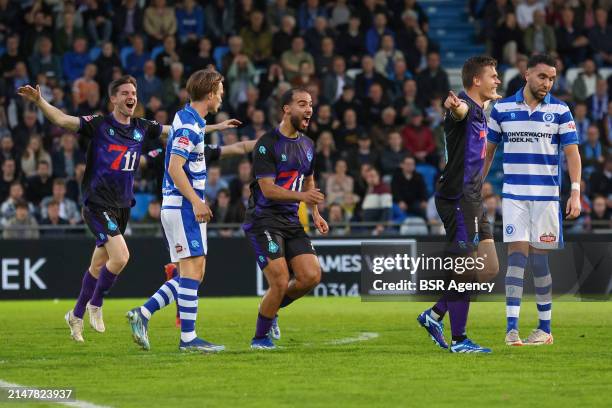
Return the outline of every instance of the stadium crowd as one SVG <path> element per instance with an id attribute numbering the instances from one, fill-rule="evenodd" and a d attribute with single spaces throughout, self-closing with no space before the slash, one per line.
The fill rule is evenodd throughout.
<path id="1" fill-rule="evenodd" d="M 106 88 L 113 79 L 126 73 L 138 78 L 138 114 L 166 125 L 189 99 L 184 85 L 191 72 L 214 65 L 225 77 L 225 95 L 222 111 L 206 120 L 213 124 L 232 116 L 244 122 L 240 128 L 206 136 L 209 143 L 226 144 L 259 137 L 279 123 L 279 96 L 292 86 L 304 86 L 312 95 L 315 113 L 307 134 L 316 141 L 316 178 L 327 199 L 319 208 L 332 225 L 331 234 L 440 233 L 440 224 L 432 198 L 435 178 L 444 164 L 443 101 L 451 87 L 448 73 L 441 64 L 440 46 L 430 38 L 425 7 L 414 0 L 297 1 L 279 0 L 154 0 L 72 1 L 50 0 L 18 1 L 0 0 L 0 224 L 5 238 L 69 233 L 68 226 L 82 224 L 80 182 L 84 175 L 86 143 L 77 136 L 54 126 L 15 93 L 19 86 L 38 83 L 45 98 L 72 115 L 106 114 L 110 111 Z M 608 21 L 610 1 L 473 0 L 465 3 L 474 20 L 475 33 L 499 62 L 498 71 L 517 72 L 500 93 L 510 95 L 521 89 L 528 56 L 536 52 L 556 55 L 558 77 L 552 93 L 568 102 L 574 114 L 583 164 L 583 215 L 572 228 L 578 232 L 610 227 L 612 205 L 612 78 L 600 75 L 601 69 L 612 66 L 612 27 Z M 241 223 L 247 205 L 252 174 L 248 157 L 224 160 L 209 166 L 206 194 L 214 215 L 212 223 Z M 135 188 L 138 198 L 133 223 L 159 224 L 164 146 L 156 140 L 145 147 Z M 497 160 L 482 191 L 490 221 L 500 220 L 501 160 Z M 211 233 L 226 236 L 239 234 L 239 228 L 213 229 Z M 575 79 L 566 74 L 573 68 L 581 68 Z M 370 223 L 349 227 L 351 221 Z M 59 226 L 39 230 L 38 225 Z"/>

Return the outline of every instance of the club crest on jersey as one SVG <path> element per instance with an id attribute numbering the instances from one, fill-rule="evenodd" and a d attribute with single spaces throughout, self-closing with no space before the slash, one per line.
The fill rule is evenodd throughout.
<path id="1" fill-rule="evenodd" d="M 505 228 L 505 233 L 510 236 L 514 234 L 515 230 L 515 226 L 512 224 L 508 224 Z"/>
<path id="2" fill-rule="evenodd" d="M 281 155 L 281 161 L 285 162 L 287 161 L 287 157 L 284 153 L 282 154 Z"/>
<path id="3" fill-rule="evenodd" d="M 311 162 L 313 158 L 313 155 L 312 150 L 309 150 L 307 153 L 307 158 L 309 162 Z"/>
<path id="4" fill-rule="evenodd" d="M 553 122 L 554 118 L 554 114 L 549 112 L 548 112 L 544 114 L 543 117 L 544 122 L 549 123 Z"/>
<path id="5" fill-rule="evenodd" d="M 115 132 L 113 128 L 109 128 L 108 132 L 110 136 L 114 136 L 115 134 Z"/>
<path id="6" fill-rule="evenodd" d="M 266 153 L 266 149 L 265 146 L 260 146 L 258 150 L 261 155 L 262 153 L 262 155 Z"/>
<path id="7" fill-rule="evenodd" d="M 143 134 L 137 129 L 135 129 L 133 135 L 133 139 L 139 142 L 143 140 Z"/>
<path id="8" fill-rule="evenodd" d="M 191 242 L 191 246 L 194 248 L 199 248 L 200 246 L 199 242 L 196 240 L 192 240 Z"/>
<path id="9" fill-rule="evenodd" d="M 513 111 L 510 116 L 511 116 L 511 119 L 515 119 L 516 115 Z"/>

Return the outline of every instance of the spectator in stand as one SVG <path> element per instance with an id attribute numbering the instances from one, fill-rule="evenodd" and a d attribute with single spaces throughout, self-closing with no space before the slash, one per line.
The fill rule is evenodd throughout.
<path id="1" fill-rule="evenodd" d="M 22 54 L 20 50 L 20 39 L 18 34 L 11 34 L 6 41 L 6 50 L 4 55 L 0 56 L 0 66 L 4 78 L 12 78 L 14 74 L 15 67 L 18 62 L 25 62 L 26 58 Z"/>
<path id="2" fill-rule="evenodd" d="M 3 239 L 38 239 L 39 237 L 38 225 L 34 217 L 30 213 L 28 204 L 25 201 L 21 200 L 15 204 L 15 214 L 6 223 L 3 232 Z"/>
<path id="3" fill-rule="evenodd" d="M 101 48 L 101 53 L 95 62 L 97 69 L 97 75 L 96 80 L 102 90 L 106 90 L 112 79 L 114 69 L 121 66 L 121 62 L 116 52 L 115 51 L 113 43 L 109 42 L 105 42 Z"/>
<path id="4" fill-rule="evenodd" d="M 40 225 L 48 227 L 49 228 L 41 229 L 41 235 L 44 237 L 61 237 L 66 233 L 66 229 L 60 227 L 63 226 L 70 225 L 69 221 L 60 216 L 60 202 L 52 200 L 47 203 L 46 212 L 47 216 L 42 219 Z"/>
<path id="5" fill-rule="evenodd" d="M 498 28 L 495 37 L 496 51 L 493 55 L 498 61 L 513 65 L 515 64 L 518 53 L 524 53 L 525 49 L 523 41 L 524 34 L 517 25 L 516 17 L 514 13 L 507 13 L 504 24 Z"/>
<path id="6" fill-rule="evenodd" d="M 83 153 L 76 144 L 75 136 L 69 132 L 61 136 L 61 146 L 60 150 L 54 153 L 52 158 L 54 177 L 73 177 L 75 173 L 75 166 L 80 163 L 85 163 L 85 158 Z"/>
<path id="7" fill-rule="evenodd" d="M 346 110 L 351 109 L 360 117 L 362 110 L 362 105 L 360 100 L 355 97 L 355 90 L 354 85 L 347 83 L 342 89 L 342 93 L 340 97 L 333 105 L 333 111 L 335 112 L 335 116 L 339 118 L 343 118 Z"/>
<path id="8" fill-rule="evenodd" d="M 84 176 L 86 167 L 84 163 L 80 163 L 75 166 L 75 173 L 74 177 L 67 180 L 66 185 L 66 196 L 70 199 L 74 201 L 80 208 L 83 204 L 82 195 L 82 183 Z M 161 188 L 157 191 L 161 192 Z M 52 191 L 48 194 L 52 194 Z"/>
<path id="9" fill-rule="evenodd" d="M 380 47 L 382 39 L 384 35 L 390 35 L 394 37 L 394 33 L 387 27 L 387 15 L 383 12 L 377 12 L 374 16 L 373 23 L 372 27 L 366 32 L 366 48 L 368 53 L 373 57 Z"/>
<path id="10" fill-rule="evenodd" d="M 207 175 L 205 195 L 206 200 L 209 204 L 214 202 L 217 196 L 217 194 L 220 190 L 229 188 L 227 181 L 221 178 L 221 169 L 218 164 L 211 164 L 207 169 Z"/>
<path id="11" fill-rule="evenodd" d="M 286 15 L 282 17 L 280 29 L 274 33 L 272 41 L 272 53 L 275 59 L 279 60 L 284 52 L 291 49 L 292 40 L 296 34 L 296 22 L 295 18 L 291 15 Z"/>
<path id="12" fill-rule="evenodd" d="M 533 15 L 533 24 L 526 28 L 524 34 L 524 44 L 527 55 L 538 54 L 550 54 L 556 52 L 557 45 L 554 28 L 546 23 L 546 18 L 544 10 L 536 9 Z"/>
<path id="13" fill-rule="evenodd" d="M 366 132 L 357 122 L 357 113 L 351 108 L 349 108 L 344 111 L 342 125 L 336 133 L 336 137 L 335 141 L 336 145 L 341 152 L 348 148 L 356 146 L 358 137 Z"/>
<path id="14" fill-rule="evenodd" d="M 586 59 L 589 49 L 588 51 L 589 40 L 581 29 L 574 24 L 574 11 L 568 7 L 561 12 L 562 20 L 562 25 L 556 30 L 557 44 L 557 50 L 562 57 L 565 65 L 568 66 L 576 66 Z"/>
<path id="15" fill-rule="evenodd" d="M 246 101 L 239 104 L 235 112 L 238 119 L 244 124 L 249 124 L 251 120 L 252 112 L 257 109 L 263 110 L 267 107 L 263 102 L 259 96 L 259 89 L 252 85 L 247 87 L 246 94 Z M 286 84 L 288 88 L 290 84 Z"/>
<path id="16" fill-rule="evenodd" d="M 339 157 L 339 155 L 336 149 L 333 137 L 332 132 L 323 130 L 316 141 L 315 168 L 314 170 L 316 179 L 319 185 L 326 187 L 327 179 L 335 170 L 335 164 Z"/>
<path id="17" fill-rule="evenodd" d="M 398 132 L 402 129 L 397 124 L 397 111 L 391 106 L 387 106 L 382 110 L 381 117 L 381 122 L 372 126 L 369 132 L 375 147 L 379 148 L 379 149 L 388 144 L 388 135 L 394 132 Z"/>
<path id="18" fill-rule="evenodd" d="M 304 38 L 306 45 L 306 50 L 315 58 L 319 57 L 322 53 L 322 42 L 324 38 L 333 38 L 334 32 L 328 26 L 328 22 L 327 18 L 323 16 L 318 16 L 320 17 L 316 17 L 314 25 L 304 33 Z"/>
<path id="19" fill-rule="evenodd" d="M 379 153 L 372 145 L 372 141 L 369 135 L 365 133 L 361 133 L 358 137 L 357 142 L 357 146 L 344 152 L 343 156 L 347 161 L 350 174 L 356 174 L 359 170 L 362 164 L 367 163 L 373 166 L 377 166 L 379 162 Z"/>
<path id="20" fill-rule="evenodd" d="M 244 218 L 241 209 L 242 204 L 239 199 L 233 204 L 230 203 L 230 195 L 228 189 L 220 189 L 217 194 L 216 199 L 211 207 L 213 216 L 210 222 L 212 224 L 221 224 L 238 223 L 242 222 Z M 223 237 L 229 237 L 234 235 L 234 231 L 229 228 L 225 229 L 211 229 L 211 232 L 218 232 L 219 235 Z"/>
<path id="21" fill-rule="evenodd" d="M 545 4 L 540 0 L 526 0 L 519 4 L 516 9 L 516 19 L 521 30 L 525 30 L 531 25 L 533 24 L 535 17 L 533 12 L 539 11 L 543 12 L 545 9 Z"/>
<path id="22" fill-rule="evenodd" d="M 4 202 L 9 195 L 10 187 L 14 182 L 18 181 L 16 163 L 13 158 L 8 158 L 3 161 L 1 166 L 2 174 L 0 178 L 0 202 Z"/>
<path id="23" fill-rule="evenodd" d="M 147 60 L 144 65 L 144 72 L 142 76 L 138 77 L 137 81 L 138 101 L 144 105 L 149 104 L 151 98 L 155 97 L 161 100 L 162 96 L 162 82 L 156 74 L 156 66 L 153 60 Z"/>
<path id="24" fill-rule="evenodd" d="M 170 76 L 163 81 L 161 99 L 164 107 L 169 110 L 174 111 L 178 109 L 179 95 L 184 86 L 183 73 L 183 64 L 179 62 L 175 62 L 171 64 L 170 72 Z"/>
<path id="25" fill-rule="evenodd" d="M 411 116 L 412 111 L 419 108 L 417 97 L 418 92 L 417 85 L 416 81 L 413 79 L 409 79 L 404 81 L 402 89 L 402 95 L 394 101 L 395 108 L 399 116 L 403 118 L 407 118 Z"/>
<path id="26" fill-rule="evenodd" d="M 242 188 L 245 184 L 250 185 L 252 178 L 252 167 L 251 163 L 248 158 L 243 158 L 240 162 L 238 166 L 238 175 L 232 179 L 229 185 L 229 189 L 232 199 L 232 203 L 237 201 L 241 196 L 242 192 Z"/>
<path id="27" fill-rule="evenodd" d="M 597 72 L 597 67 L 592 59 L 586 59 L 582 65 L 583 70 L 577 77 L 572 86 L 572 92 L 574 100 L 579 101 L 584 101 L 595 93 L 596 85 L 597 81 L 601 78 Z"/>
<path id="28" fill-rule="evenodd" d="M 299 70 L 300 64 L 305 61 L 314 66 L 314 59 L 312 55 L 304 50 L 304 38 L 297 36 L 292 39 L 291 49 L 284 52 L 281 57 L 281 64 L 284 70 L 285 77 L 290 81 L 299 74 Z"/>
<path id="29" fill-rule="evenodd" d="M 7 198 L 0 206 L 0 225 L 6 226 L 8 222 L 15 214 L 16 210 L 16 206 L 19 201 L 24 201 L 24 190 L 23 186 L 20 181 L 14 181 L 10 186 L 9 193 Z M 31 214 L 35 214 L 35 209 L 32 204 L 25 202 Z"/>
<path id="30" fill-rule="evenodd" d="M 245 138 L 248 140 L 253 140 L 257 139 L 257 135 L 260 135 L 269 131 L 270 130 L 269 126 L 265 123 L 265 115 L 263 111 L 259 109 L 252 110 L 250 124 L 238 130 L 241 138 Z"/>
<path id="31" fill-rule="evenodd" d="M 605 197 L 609 200 L 612 205 L 612 155 L 608 154 L 605 160 L 605 162 L 601 169 L 598 169 L 592 173 L 589 180 L 589 184 L 590 192 L 592 196 L 597 195 L 601 195 Z"/>
<path id="32" fill-rule="evenodd" d="M 602 136 L 605 144 L 608 148 L 610 154 L 612 154 L 611 148 L 612 150 L 612 100 L 609 100 L 607 108 L 607 113 L 602 119 L 599 124 Z"/>
<path id="33" fill-rule="evenodd" d="M 325 16 L 326 12 L 324 8 L 319 4 L 319 0 L 308 0 L 302 3 L 298 9 L 297 18 L 299 28 L 300 32 L 304 33 L 309 29 L 314 26 L 316 18 L 320 16 Z"/>
<path id="34" fill-rule="evenodd" d="M 342 94 L 346 85 L 353 86 L 354 84 L 354 80 L 346 75 L 346 66 L 345 59 L 341 56 L 334 56 L 332 66 L 332 71 L 327 73 L 323 80 L 323 95 L 326 100 L 331 103 L 335 103 L 342 95 Z M 337 113 L 341 117 L 343 112 L 337 112 Z"/>
<path id="35" fill-rule="evenodd" d="M 380 49 L 375 54 L 374 58 L 375 68 L 378 73 L 387 77 L 393 77 L 396 60 L 405 60 L 403 53 L 395 47 L 394 37 L 390 34 L 386 34 L 382 37 Z"/>
<path id="36" fill-rule="evenodd" d="M 392 215 L 392 210 L 393 198 L 391 192 L 391 188 L 381 180 L 378 170 L 371 166 L 366 174 L 367 190 L 361 206 L 363 215 L 362 217 L 364 222 L 378 222 L 372 233 L 374 235 L 380 235 L 385 232 L 386 226 L 385 224 L 391 221 Z"/>
<path id="37" fill-rule="evenodd" d="M 170 72 L 170 67 L 172 63 L 176 62 L 180 62 L 181 60 L 176 50 L 176 41 L 174 36 L 168 36 L 164 39 L 163 46 L 163 51 L 155 57 L 156 72 L 157 76 L 161 78 L 165 78 L 169 76 Z M 187 49 L 191 50 L 187 46 L 183 46 Z"/>
<path id="38" fill-rule="evenodd" d="M 51 35 L 51 33 L 45 21 L 46 18 L 44 12 L 40 11 L 36 11 L 34 14 L 34 18 L 27 28 L 26 32 L 23 36 L 22 47 L 25 53 L 30 54 L 37 48 L 39 40 L 43 37 L 47 37 Z"/>
<path id="39" fill-rule="evenodd" d="M 352 177 L 348 173 L 348 167 L 345 159 L 338 159 L 335 164 L 333 174 L 329 175 L 326 181 L 325 196 L 328 205 L 334 203 L 341 203 L 346 193 L 353 193 L 354 181 Z"/>
<path id="40" fill-rule="evenodd" d="M 344 210 L 340 204 L 336 203 L 332 203 L 328 208 L 327 220 L 330 227 L 329 230 L 329 235 L 334 236 L 344 236 L 350 234 L 350 227 L 347 225 Z"/>
<path id="41" fill-rule="evenodd" d="M 93 63 L 88 63 L 85 68 L 82 76 L 75 80 L 72 85 L 72 92 L 73 106 L 77 106 L 86 101 L 89 95 L 93 93 L 100 95 L 100 86 L 95 80 L 97 73 L 97 66 Z"/>
<path id="42" fill-rule="evenodd" d="M 15 145 L 17 151 L 23 151 L 31 135 L 36 134 L 43 134 L 43 128 L 38 121 L 37 112 L 27 109 L 23 113 L 23 121 L 18 126 L 14 128 L 12 134 Z"/>
<path id="43" fill-rule="evenodd" d="M 516 67 L 518 69 L 519 73 L 509 81 L 506 91 L 506 97 L 516 94 L 519 90 L 525 86 L 526 82 L 525 77 L 527 69 L 527 65 L 528 59 L 524 56 L 517 56 Z"/>
<path id="44" fill-rule="evenodd" d="M 450 86 L 447 73 L 440 65 L 440 54 L 435 51 L 427 53 L 427 68 L 418 74 L 416 79 L 418 92 L 417 96 L 420 106 L 427 106 L 429 99 L 432 95 L 446 95 L 450 89 Z"/>
<path id="45" fill-rule="evenodd" d="M 272 53 L 272 35 L 265 21 L 263 12 L 256 10 L 250 14 L 249 19 L 250 24 L 240 30 L 240 35 L 243 40 L 243 51 L 251 60 L 255 65 L 264 67 L 266 66 Z"/>
<path id="46" fill-rule="evenodd" d="M 229 50 L 223 57 L 222 60 L 221 72 L 226 75 L 231 65 L 234 61 L 236 57 L 240 55 L 244 55 L 243 50 L 243 40 L 241 36 L 234 35 L 229 38 L 228 44 Z"/>
<path id="47" fill-rule="evenodd" d="M 565 68 L 562 60 L 559 56 L 555 58 L 556 65 L 555 65 L 557 76 L 555 80 L 551 89 L 550 93 L 554 95 L 567 103 L 571 103 L 571 96 L 569 84 L 567 79 L 565 75 Z"/>
<path id="48" fill-rule="evenodd" d="M 292 86 L 300 88 L 305 88 L 309 85 L 313 83 L 319 87 L 319 81 L 316 76 L 314 66 L 310 62 L 306 61 L 302 61 L 299 65 L 298 75 L 294 76 L 290 82 Z"/>
<path id="49" fill-rule="evenodd" d="M 592 210 L 590 214 L 590 229 L 593 230 L 612 229 L 612 209 L 606 205 L 606 198 L 600 195 L 596 195 L 593 199 L 592 206 Z"/>
<path id="50" fill-rule="evenodd" d="M 216 63 L 212 56 L 212 44 L 209 38 L 203 37 L 205 38 L 201 38 L 198 44 L 198 52 L 196 56 L 187 55 L 183 58 L 188 66 L 189 70 L 189 74 L 199 70 L 208 68 L 209 66 L 216 67 Z"/>
<path id="51" fill-rule="evenodd" d="M 416 163 L 413 157 L 407 156 L 401 162 L 400 167 L 395 170 L 392 179 L 391 186 L 393 198 L 393 202 L 402 210 L 405 215 L 415 215 L 421 217 L 426 220 L 427 196 L 427 191 L 425 183 L 422 176 L 416 170 Z"/>
<path id="52" fill-rule="evenodd" d="M 432 47 L 430 47 L 428 38 L 424 35 L 418 35 L 415 41 L 415 50 L 411 53 L 405 55 L 407 59 L 407 64 L 408 68 L 413 74 L 417 75 L 423 71 L 427 68 L 427 54 L 436 50 Z"/>
<path id="53" fill-rule="evenodd" d="M 73 51 L 65 53 L 62 61 L 64 78 L 68 81 L 72 82 L 81 76 L 85 69 L 86 65 L 90 62 L 89 55 L 87 51 L 87 43 L 85 37 L 78 37 L 74 39 L 73 47 Z"/>
<path id="54" fill-rule="evenodd" d="M 612 66 L 612 28 L 608 22 L 608 12 L 602 8 L 597 8 L 595 11 L 595 26 L 589 30 L 588 36 L 589 40 L 589 44 L 593 51 L 593 57 L 599 66 Z"/>
<path id="55" fill-rule="evenodd" d="M 150 59 L 150 54 L 145 50 L 144 41 L 141 35 L 137 34 L 132 36 L 131 40 L 133 51 L 128 54 L 126 58 L 126 66 L 124 67 L 125 73 L 133 76 L 137 78 L 143 75 L 143 70 L 145 62 Z"/>
<path id="56" fill-rule="evenodd" d="M 386 92 L 388 84 L 387 78 L 379 73 L 375 71 L 374 59 L 369 55 L 363 55 L 361 66 L 363 71 L 359 74 L 358 74 L 355 80 L 355 87 L 356 97 L 361 100 L 365 100 L 369 93 L 372 83 L 379 83 L 383 88 L 383 92 Z"/>
<path id="57" fill-rule="evenodd" d="M 176 9 L 177 33 L 178 38 L 181 44 L 196 44 L 200 38 L 204 37 L 205 29 L 205 18 L 204 9 L 194 0 L 184 0 L 182 6 Z"/>
<path id="58" fill-rule="evenodd" d="M 60 80 L 62 76 L 62 63 L 60 57 L 52 53 L 53 44 L 50 37 L 41 37 L 38 43 L 37 52 L 30 56 L 29 63 L 30 71 L 33 77 L 35 77 L 39 74 L 44 74 L 47 78 L 52 78 L 56 80 Z"/>
<path id="59" fill-rule="evenodd" d="M 315 68 L 318 78 L 324 78 L 327 74 L 332 72 L 333 68 L 334 60 L 335 56 L 335 43 L 332 37 L 328 36 L 321 39 L 321 53 L 314 56 L 315 60 Z"/>
<path id="60" fill-rule="evenodd" d="M 114 40 L 118 47 L 127 44 L 129 38 L 138 33 L 143 32 L 143 10 L 139 5 L 137 0 L 123 0 L 121 7 L 118 7 L 113 10 L 113 18 Z"/>
<path id="61" fill-rule="evenodd" d="M 63 218 L 69 221 L 72 226 L 81 222 L 81 214 L 76 203 L 72 200 L 66 197 L 66 181 L 62 178 L 58 178 L 53 180 L 52 195 L 44 198 L 41 202 L 42 218 L 47 218 L 47 206 L 50 201 L 55 201 L 59 203 L 59 215 Z"/>
<path id="62" fill-rule="evenodd" d="M 329 104 L 325 104 L 321 103 L 323 104 L 319 104 L 313 121 L 312 118 L 309 129 L 313 139 L 317 140 L 320 134 L 326 131 L 333 132 L 340 126 L 340 122 L 333 117 L 331 107 Z"/>
<path id="63" fill-rule="evenodd" d="M 295 17 L 296 13 L 295 9 L 288 5 L 288 0 L 276 0 L 268 2 L 266 10 L 266 19 L 270 27 L 271 31 L 276 32 L 279 30 L 282 25 L 282 19 L 286 16 L 290 16 Z"/>
<path id="64" fill-rule="evenodd" d="M 604 163 L 604 150 L 600 139 L 599 130 L 596 125 L 592 124 L 587 130 L 587 140 L 580 146 L 582 163 L 582 167 L 584 178 L 588 179 L 595 170 L 597 168 Z"/>
<path id="65" fill-rule="evenodd" d="M 209 2 L 205 9 L 205 23 L 207 35 L 211 37 L 213 44 L 226 44 L 228 39 L 234 30 L 234 1 L 214 0 Z"/>
<path id="66" fill-rule="evenodd" d="M 63 27 L 57 29 L 54 34 L 54 49 L 58 55 L 63 55 L 71 49 L 73 48 L 73 45 L 78 38 L 85 38 L 86 34 L 82 29 L 75 24 L 75 16 L 74 12 L 70 10 L 66 10 L 63 15 Z"/>
<path id="67" fill-rule="evenodd" d="M 575 14 L 575 19 L 576 25 L 586 31 L 590 31 L 596 24 L 595 0 L 580 0 L 577 7 L 574 8 Z"/>
<path id="68" fill-rule="evenodd" d="M 387 145 L 381 153 L 380 165 L 383 176 L 390 176 L 397 170 L 405 158 L 409 156 L 410 152 L 403 147 L 403 141 L 399 132 L 394 131 L 388 134 L 388 140 Z"/>
<path id="69" fill-rule="evenodd" d="M 358 15 L 352 15 L 349 20 L 349 23 L 347 29 L 339 35 L 337 43 L 341 45 L 337 51 L 344 57 L 348 67 L 353 68 L 359 67 L 361 63 L 361 56 L 365 54 L 367 51 L 365 47 L 365 36 L 363 32 L 360 28 L 361 21 Z"/>
<path id="70" fill-rule="evenodd" d="M 578 102 L 574 107 L 574 121 L 576 128 L 576 132 L 578 136 L 578 140 L 580 144 L 581 144 L 587 140 L 587 131 L 591 124 L 591 120 L 587 117 L 587 106 L 585 102 Z"/>
<path id="71" fill-rule="evenodd" d="M 37 135 L 31 135 L 28 144 L 21 157 L 21 169 L 24 177 L 33 177 L 37 172 L 38 165 L 42 160 L 49 164 L 51 161 L 51 157 L 47 151 L 43 148 L 41 136 Z"/>
<path id="72" fill-rule="evenodd" d="M 401 15 L 402 21 L 402 25 L 396 33 L 397 46 L 405 56 L 412 54 L 416 52 L 415 42 L 418 35 L 422 35 L 423 33 L 418 23 L 418 14 L 412 10 L 404 10 Z"/>
<path id="73" fill-rule="evenodd" d="M 236 56 L 227 73 L 227 82 L 229 83 L 228 98 L 229 104 L 235 109 L 243 102 L 247 100 L 247 91 L 250 87 L 254 87 L 257 74 L 256 70 L 253 64 L 247 56 L 241 53 L 240 55 Z"/>
<path id="74" fill-rule="evenodd" d="M 605 116 L 607 112 L 610 99 L 608 95 L 608 85 L 606 79 L 600 77 L 597 80 L 595 86 L 595 92 L 586 99 L 586 102 L 590 119 L 595 122 L 601 121 Z"/>
<path id="75" fill-rule="evenodd" d="M 51 179 L 52 172 L 50 166 L 50 161 L 44 160 L 38 161 L 36 174 L 27 179 L 26 188 L 26 197 L 33 205 L 38 206 L 44 197 L 52 194 L 52 177 Z"/>
<path id="76" fill-rule="evenodd" d="M 113 29 L 109 14 L 105 5 L 100 5 L 98 0 L 86 0 L 87 7 L 83 13 L 83 16 L 88 35 L 91 41 L 95 46 L 99 46 L 104 42 L 110 41 Z"/>
<path id="77" fill-rule="evenodd" d="M 424 118 L 421 110 L 418 109 L 413 111 L 410 119 L 410 123 L 403 129 L 402 134 L 404 145 L 414 156 L 419 163 L 427 162 L 437 168 L 438 160 L 436 153 L 436 146 L 434 142 L 434 137 L 431 129 L 424 122 Z"/>
<path id="78" fill-rule="evenodd" d="M 166 0 L 153 0 L 150 6 L 145 9 L 143 23 L 144 29 L 151 41 L 150 46 L 153 47 L 162 43 L 165 37 L 175 35 L 177 30 L 177 22 L 174 7 L 167 7 Z"/>

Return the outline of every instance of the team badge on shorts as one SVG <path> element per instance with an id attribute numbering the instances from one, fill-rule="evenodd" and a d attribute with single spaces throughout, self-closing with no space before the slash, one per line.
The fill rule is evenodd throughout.
<path id="1" fill-rule="evenodd" d="M 539 237 L 539 241 L 545 243 L 549 243 L 556 242 L 556 235 L 552 233 L 548 233 L 548 234 L 545 233 Z"/>
<path id="2" fill-rule="evenodd" d="M 108 212 L 104 212 L 104 215 L 107 221 L 107 226 L 108 230 L 113 231 L 117 230 L 118 226 L 113 220 L 111 220 L 107 213 Z"/>
<path id="3" fill-rule="evenodd" d="M 271 253 L 275 253 L 277 252 L 279 248 L 278 244 L 277 244 L 273 241 L 269 241 L 268 250 Z"/>
<path id="4" fill-rule="evenodd" d="M 515 231 L 515 226 L 512 224 L 507 224 L 505 228 L 505 234 L 509 236 L 513 235 Z"/>

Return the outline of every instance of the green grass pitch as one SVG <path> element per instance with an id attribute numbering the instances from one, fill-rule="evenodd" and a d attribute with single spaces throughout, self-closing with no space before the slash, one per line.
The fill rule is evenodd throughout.
<path id="1" fill-rule="evenodd" d="M 197 331 L 203 338 L 226 345 L 227 351 L 216 355 L 182 354 L 178 353 L 178 330 L 174 326 L 174 305 L 155 315 L 150 326 L 151 352 L 141 351 L 132 341 L 124 315 L 129 308 L 140 304 L 140 300 L 107 299 L 104 308 L 107 332 L 99 335 L 86 325 L 85 344 L 72 343 L 62 316 L 72 305 L 72 301 L 0 301 L 0 380 L 29 386 L 74 388 L 78 400 L 111 407 L 269 406 L 366 406 L 445 407 L 536 406 L 541 407 L 612 406 L 612 302 L 555 302 L 553 308 L 553 329 L 555 344 L 551 346 L 510 348 L 503 344 L 505 323 L 503 302 L 472 304 L 468 332 L 475 341 L 493 348 L 493 355 L 453 355 L 436 348 L 416 322 L 416 315 L 428 304 L 412 302 L 389 302 L 363 303 L 354 298 L 310 298 L 300 300 L 281 312 L 280 323 L 283 339 L 276 343 L 283 348 L 275 351 L 250 351 L 249 342 L 253 332 L 259 298 L 201 298 Z M 537 324 L 534 302 L 523 302 L 521 326 L 523 337 Z M 379 337 L 354 342 L 338 340 L 359 338 L 362 333 L 377 333 Z M 37 403 L 17 403 L 16 407 L 58 405 Z"/>

